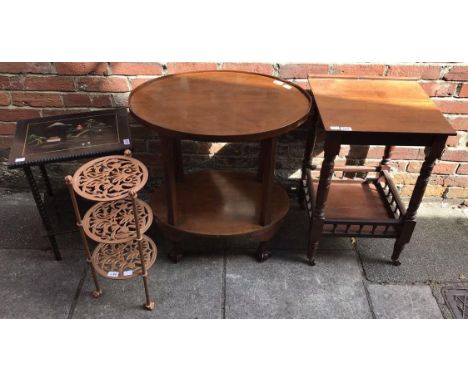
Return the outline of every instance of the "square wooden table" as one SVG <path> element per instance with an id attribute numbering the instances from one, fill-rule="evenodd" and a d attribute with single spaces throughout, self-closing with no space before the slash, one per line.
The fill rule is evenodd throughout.
<path id="1" fill-rule="evenodd" d="M 308 251 L 308 258 L 311 265 L 315 265 L 315 255 L 322 235 L 361 237 L 397 238 L 391 259 L 394 265 L 399 265 L 399 257 L 406 243 L 410 241 L 416 222 L 416 213 L 421 202 L 435 162 L 443 153 L 447 137 L 456 133 L 418 83 L 413 80 L 380 78 L 351 78 L 327 76 L 322 77 L 310 76 L 309 83 L 314 98 L 313 121 L 307 140 L 302 170 L 301 193 L 310 217 L 310 227 Z M 394 146 L 426 146 L 425 159 L 406 210 L 390 175 L 388 166 Z M 379 166 L 351 166 L 335 167 L 334 162 L 342 144 L 353 145 L 385 145 L 384 154 Z M 312 166 L 312 155 L 316 139 L 317 127 L 323 129 L 325 134 L 324 155 L 322 167 Z M 366 173 L 366 179 L 336 179 L 334 171 L 340 171 L 344 174 L 355 173 Z M 320 169 L 320 177 L 318 181 L 312 178 L 313 169 Z M 376 177 L 368 177 L 369 173 L 375 173 Z"/>

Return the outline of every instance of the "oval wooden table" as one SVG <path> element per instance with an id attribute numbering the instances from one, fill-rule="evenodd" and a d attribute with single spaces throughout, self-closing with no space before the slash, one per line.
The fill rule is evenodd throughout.
<path id="1" fill-rule="evenodd" d="M 307 120 L 311 106 L 311 97 L 298 86 L 275 77 L 247 72 L 229 71 L 201 71 L 164 76 L 145 83 L 134 90 L 129 97 L 130 111 L 137 120 L 155 129 L 158 133 L 161 141 L 165 180 L 165 187 L 154 190 L 151 201 L 157 224 L 175 245 L 169 257 L 174 261 L 179 261 L 181 254 L 176 243 L 192 236 L 225 237 L 247 235 L 261 242 L 257 252 L 257 259 L 261 261 L 270 256 L 265 243 L 272 238 L 289 209 L 289 199 L 285 190 L 273 180 L 276 155 L 277 137 L 301 125 Z M 214 142 L 259 141 L 260 145 L 259 167 L 256 175 L 234 170 L 212 171 L 201 171 L 185 175 L 183 169 L 181 147 L 181 139 Z"/>

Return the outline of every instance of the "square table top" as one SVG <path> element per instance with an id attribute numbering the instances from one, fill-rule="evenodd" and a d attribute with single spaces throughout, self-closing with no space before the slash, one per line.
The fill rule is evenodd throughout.
<path id="1" fill-rule="evenodd" d="M 71 114 L 46 117 L 18 121 L 14 139 L 10 152 L 8 167 L 13 168 L 51 163 L 122 152 L 126 149 L 132 149 L 126 108 L 118 108 Z"/>
<path id="2" fill-rule="evenodd" d="M 324 127 L 326 131 L 342 131 L 374 133 L 403 133 L 457 135 L 455 131 L 423 89 L 416 81 L 406 80 L 380 79 L 357 79 L 333 77 L 323 77 L 309 76 L 309 84 L 318 108 Z"/>

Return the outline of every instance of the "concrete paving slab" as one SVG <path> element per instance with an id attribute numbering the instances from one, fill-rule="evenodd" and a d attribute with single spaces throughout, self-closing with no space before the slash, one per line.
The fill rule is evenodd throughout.
<path id="1" fill-rule="evenodd" d="M 121 281 L 99 278 L 103 294 L 99 299 L 93 299 L 90 294 L 93 289 L 92 282 L 88 273 L 74 312 L 73 318 L 195 318 L 222 318 L 223 304 L 223 273 L 224 263 L 222 253 L 208 255 L 203 253 L 197 254 L 186 253 L 182 261 L 176 265 L 167 259 L 167 252 L 161 251 L 154 265 L 149 271 L 149 287 L 157 308 L 152 312 L 142 309 L 145 298 L 142 278 Z"/>
<path id="2" fill-rule="evenodd" d="M 367 287 L 375 316 L 376 318 L 385 319 L 438 319 L 443 317 L 435 298 L 432 294 L 430 286 L 426 285 L 385 285 L 369 284 Z"/>
<path id="3" fill-rule="evenodd" d="M 84 274 L 85 263 L 81 255 L 72 251 L 67 251 L 64 255 L 64 260 L 59 262 L 55 261 L 51 252 L 27 249 L 0 249 L 0 261 L 2 272 L 0 280 L 0 318 L 67 318 L 80 281 Z"/>
<path id="4" fill-rule="evenodd" d="M 50 247 L 48 240 L 44 237 L 45 231 L 42 224 L 42 221 L 32 198 L 25 194 L 15 194 L 3 195 L 0 199 L 1 210 L 0 215 L 0 249 L 37 249 L 44 250 Z"/>
<path id="5" fill-rule="evenodd" d="M 315 267 L 310 267 L 303 260 L 305 252 L 291 250 L 283 251 L 278 250 L 272 258 L 263 263 L 258 263 L 249 256 L 241 253 L 231 253 L 227 256 L 226 277 L 226 318 L 371 318 L 371 314 L 362 280 L 361 270 L 354 251 L 337 251 L 319 252 L 319 260 Z"/>
<path id="6" fill-rule="evenodd" d="M 395 240 L 383 239 L 371 239 L 357 238 L 357 249 L 361 257 L 367 278 L 372 282 L 405 283 L 438 281 L 439 282 L 458 282 L 468 278 L 468 218 L 461 210 L 447 206 L 443 207 L 439 204 L 423 204 L 419 211 L 417 224 L 411 242 L 407 244 L 400 258 L 402 265 L 398 267 L 392 266 L 389 262 Z"/>

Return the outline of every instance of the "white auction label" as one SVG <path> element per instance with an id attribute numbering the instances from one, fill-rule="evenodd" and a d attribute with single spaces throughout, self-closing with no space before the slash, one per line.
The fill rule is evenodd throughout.
<path id="1" fill-rule="evenodd" d="M 273 83 L 277 85 L 282 85 L 285 83 L 283 82 L 278 80 L 274 80 Z"/>
<path id="2" fill-rule="evenodd" d="M 123 272 L 123 276 L 129 276 L 133 275 L 133 270 L 127 270 Z"/>
<path id="3" fill-rule="evenodd" d="M 115 271 L 109 271 L 107 274 L 108 277 L 117 277 L 119 276 L 119 272 Z"/>
<path id="4" fill-rule="evenodd" d="M 330 126 L 330 130 L 340 130 L 340 127 L 338 126 Z"/>
<path id="5" fill-rule="evenodd" d="M 130 145 L 130 140 L 128 139 L 123 139 L 123 144 L 126 145 Z"/>
<path id="6" fill-rule="evenodd" d="M 287 84 L 284 84 L 283 87 L 288 90 L 292 89 L 292 86 Z"/>
<path id="7" fill-rule="evenodd" d="M 26 161 L 25 160 L 25 157 L 19 157 L 21 158 L 16 158 L 15 161 L 15 163 L 22 162 Z"/>
<path id="8" fill-rule="evenodd" d="M 341 131 L 352 131 L 352 127 L 341 127 Z"/>

